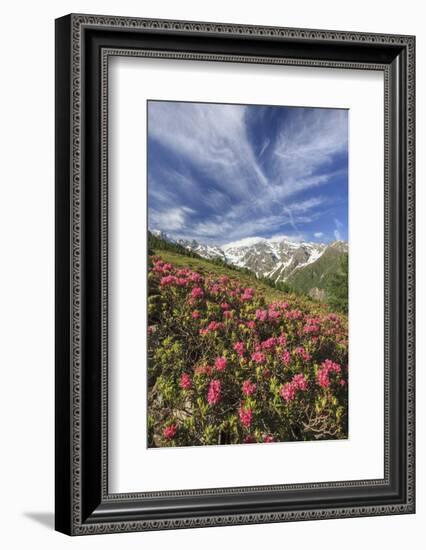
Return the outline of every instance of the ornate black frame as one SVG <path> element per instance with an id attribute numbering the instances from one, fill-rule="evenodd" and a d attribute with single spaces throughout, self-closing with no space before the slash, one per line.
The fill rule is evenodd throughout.
<path id="1" fill-rule="evenodd" d="M 72 14 L 56 20 L 56 459 L 56 530 L 73 535 L 361 516 L 414 513 L 414 273 L 415 37 L 404 36 L 178 21 L 140 19 Z M 107 482 L 107 223 L 107 129 L 108 111 L 107 82 L 108 58 L 112 55 L 122 55 L 237 62 L 289 64 L 384 71 L 385 81 L 385 179 L 384 192 L 385 214 L 385 436 L 384 479 L 375 480 L 147 493 L 109 494 Z"/>

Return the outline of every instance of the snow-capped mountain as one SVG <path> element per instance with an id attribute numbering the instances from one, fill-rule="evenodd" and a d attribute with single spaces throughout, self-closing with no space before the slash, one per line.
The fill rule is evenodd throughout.
<path id="1" fill-rule="evenodd" d="M 329 244 L 292 241 L 284 237 L 267 239 L 258 237 L 248 238 L 220 246 L 202 244 L 195 240 L 187 240 L 175 238 L 161 231 L 151 230 L 154 235 L 170 242 L 176 243 L 196 253 L 202 257 L 210 259 L 220 258 L 227 263 L 243 268 L 247 268 L 259 277 L 271 278 L 276 282 L 286 282 L 290 277 L 294 278 L 300 270 L 316 262 L 326 253 L 326 257 L 339 255 L 349 250 L 346 242 L 338 241 Z"/>

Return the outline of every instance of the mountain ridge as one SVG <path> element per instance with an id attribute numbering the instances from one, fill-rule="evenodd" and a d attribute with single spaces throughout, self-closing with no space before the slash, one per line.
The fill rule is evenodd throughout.
<path id="1" fill-rule="evenodd" d="M 318 296 L 318 291 L 325 288 L 324 276 L 338 268 L 338 260 L 341 255 L 348 252 L 348 244 L 344 241 L 337 240 L 327 244 L 323 243 L 301 242 L 282 237 L 275 237 L 268 239 L 260 237 L 252 237 L 221 245 L 206 245 L 194 239 L 188 240 L 174 237 L 161 230 L 151 230 L 152 234 L 169 242 L 177 244 L 195 253 L 204 258 L 212 260 L 219 259 L 229 264 L 252 271 L 257 277 L 272 279 L 275 283 L 282 282 L 290 282 L 294 287 L 303 286 L 304 291 L 308 293 L 312 290 Z M 325 253 L 326 259 L 320 262 Z"/>

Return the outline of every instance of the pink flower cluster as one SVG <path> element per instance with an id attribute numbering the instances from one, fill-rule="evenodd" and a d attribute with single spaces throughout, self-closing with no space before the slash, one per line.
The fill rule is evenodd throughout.
<path id="1" fill-rule="evenodd" d="M 238 342 L 234 344 L 233 348 L 237 353 L 239 357 L 242 357 L 244 354 L 245 346 L 243 342 Z"/>
<path id="2" fill-rule="evenodd" d="M 319 325 L 320 320 L 316 318 L 308 318 L 304 327 L 303 328 L 303 332 L 306 334 L 318 334 L 320 331 L 320 323 Z"/>
<path id="3" fill-rule="evenodd" d="M 281 356 L 281 358 L 284 364 L 287 366 L 290 364 L 291 360 L 291 355 L 289 351 L 288 350 L 284 350 Z"/>
<path id="4" fill-rule="evenodd" d="M 224 357 L 218 357 L 215 361 L 215 367 L 217 371 L 223 371 L 226 369 L 227 363 L 227 359 Z"/>
<path id="5" fill-rule="evenodd" d="M 261 343 L 261 347 L 263 350 L 267 350 L 271 351 L 275 350 L 275 348 L 277 344 L 277 339 L 273 337 L 270 337 L 270 338 L 262 342 Z"/>
<path id="6" fill-rule="evenodd" d="M 250 301 L 252 300 L 254 296 L 254 292 L 255 292 L 253 288 L 245 288 L 243 293 L 241 296 L 241 300 L 244 301 Z"/>
<path id="7" fill-rule="evenodd" d="M 257 309 L 255 313 L 257 321 L 258 320 L 263 322 L 268 320 L 268 311 L 266 310 Z"/>
<path id="8" fill-rule="evenodd" d="M 317 381 L 320 386 L 324 388 L 328 388 L 331 383 L 330 378 L 330 374 L 333 373 L 339 374 L 341 371 L 340 365 L 334 362 L 327 358 L 321 365 L 317 372 Z"/>
<path id="9" fill-rule="evenodd" d="M 308 351 L 306 351 L 304 347 L 300 346 L 294 350 L 294 351 L 296 355 L 303 359 L 303 361 L 307 362 L 311 360 L 311 356 Z"/>
<path id="10" fill-rule="evenodd" d="M 152 270 L 157 273 L 162 274 L 167 273 L 171 271 L 173 267 L 170 263 L 166 263 L 162 260 L 161 259 L 157 259 L 154 263 Z"/>
<path id="11" fill-rule="evenodd" d="M 304 374 L 296 374 L 290 382 L 284 384 L 281 389 L 280 394 L 285 401 L 291 401 L 295 399 L 298 390 L 302 391 L 306 391 L 308 388 L 308 382 Z"/>
<path id="12" fill-rule="evenodd" d="M 162 277 L 160 281 L 160 285 L 163 286 L 171 285 L 176 283 L 178 279 L 174 276 L 172 275 L 169 275 Z"/>
<path id="13" fill-rule="evenodd" d="M 298 309 L 294 309 L 296 310 L 291 310 L 286 313 L 286 318 L 289 320 L 297 320 L 302 318 L 303 317 L 303 313 Z"/>
<path id="14" fill-rule="evenodd" d="M 259 364 L 264 364 L 266 361 L 266 355 L 263 353 L 259 351 L 252 353 L 251 357 L 253 361 Z"/>
<path id="15" fill-rule="evenodd" d="M 218 403 L 220 401 L 221 395 L 221 383 L 218 379 L 214 379 L 210 382 L 207 396 L 207 400 L 210 405 L 214 405 Z"/>
<path id="16" fill-rule="evenodd" d="M 273 323 L 279 320 L 281 316 L 281 312 L 278 310 L 282 307 L 280 302 L 270 304 L 268 310 L 257 309 L 255 313 L 257 320 L 263 322 L 269 321 Z"/>
<path id="17" fill-rule="evenodd" d="M 250 396 L 251 395 L 256 391 L 256 387 L 257 387 L 256 383 L 253 383 L 249 380 L 245 380 L 242 385 L 242 391 L 246 396 Z"/>
<path id="18" fill-rule="evenodd" d="M 187 390 L 191 388 L 192 386 L 192 382 L 191 378 L 188 373 L 183 373 L 180 378 L 180 380 L 179 384 L 181 388 Z"/>
<path id="19" fill-rule="evenodd" d="M 223 324 L 219 322 L 213 321 L 211 321 L 208 326 L 204 329 L 200 329 L 200 335 L 205 335 L 209 333 L 210 332 L 214 332 L 220 330 L 222 327 L 223 329 Z"/>
<path id="20" fill-rule="evenodd" d="M 285 346 L 287 342 L 287 338 L 285 334 L 281 334 L 278 338 L 277 340 L 279 345 L 281 346 Z"/>
<path id="21" fill-rule="evenodd" d="M 204 296 L 204 292 L 202 288 L 198 287 L 194 287 L 191 292 L 191 297 L 194 299 L 199 299 L 203 297 Z"/>
<path id="22" fill-rule="evenodd" d="M 174 271 L 174 275 L 171 274 L 173 267 L 170 263 L 166 263 L 159 259 L 155 259 L 152 271 L 159 274 L 163 275 L 160 280 L 160 286 L 162 287 L 173 286 L 184 287 L 191 283 L 198 283 L 202 281 L 202 277 L 199 273 L 191 271 L 189 268 L 185 268 Z"/>
<path id="23" fill-rule="evenodd" d="M 273 322 L 273 321 L 277 321 L 281 316 L 281 313 L 278 311 L 272 308 L 271 307 L 268 311 L 268 319 Z"/>
<path id="24" fill-rule="evenodd" d="M 174 438 L 177 432 L 177 428 L 176 424 L 170 424 L 163 429 L 163 436 L 167 439 L 169 440 Z"/>
<path id="25" fill-rule="evenodd" d="M 249 407 L 245 407 L 241 406 L 239 410 L 239 416 L 241 424 L 246 428 L 250 428 L 253 418 L 253 412 Z"/>

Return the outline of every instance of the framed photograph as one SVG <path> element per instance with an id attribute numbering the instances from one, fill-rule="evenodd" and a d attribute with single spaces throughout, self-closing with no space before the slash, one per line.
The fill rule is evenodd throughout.
<path id="1" fill-rule="evenodd" d="M 415 37 L 391 35 L 71 14 L 56 22 L 56 530 L 73 535 L 415 513 L 414 391 L 414 297 Z"/>

